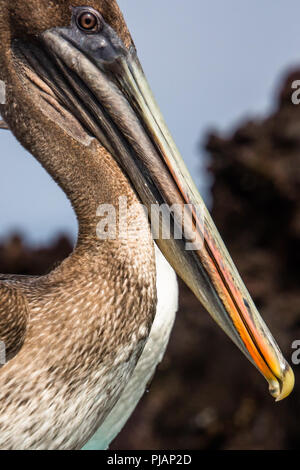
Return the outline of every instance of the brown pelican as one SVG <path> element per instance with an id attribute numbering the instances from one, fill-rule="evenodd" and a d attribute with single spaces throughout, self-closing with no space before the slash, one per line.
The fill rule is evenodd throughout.
<path id="1" fill-rule="evenodd" d="M 79 232 L 77 243 L 72 255 L 45 277 L 30 278 L 2 275 L 0 283 L 0 338 L 6 347 L 7 361 L 0 371 L 0 449 L 81 449 L 97 430 L 96 447 L 105 448 L 121 428 L 136 405 L 165 350 L 177 307 L 177 285 L 173 268 L 200 300 L 215 320 L 268 381 L 271 394 L 279 401 L 293 389 L 293 373 L 257 311 L 187 171 L 154 100 L 138 59 L 134 44 L 116 2 L 112 0 L 0 0 L 0 75 L 2 95 L 0 111 L 6 124 L 23 146 L 30 151 L 62 188 L 71 201 L 78 218 Z M 164 237 L 160 229 L 155 249 L 147 213 L 153 207 L 164 207 L 172 226 L 172 236 Z M 115 237 L 99 237 L 99 208 L 104 206 L 114 208 L 118 229 Z M 161 210 L 151 220 L 155 229 L 167 222 Z M 126 234 L 120 227 L 125 207 L 128 214 Z M 188 207 L 186 219 L 181 212 L 184 207 Z M 121 209 L 120 197 L 127 201 Z M 186 249 L 192 239 L 194 249 Z M 185 236 L 176 237 L 179 228 Z"/>

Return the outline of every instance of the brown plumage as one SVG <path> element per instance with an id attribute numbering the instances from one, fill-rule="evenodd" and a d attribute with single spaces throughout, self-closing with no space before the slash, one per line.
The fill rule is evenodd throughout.
<path id="1" fill-rule="evenodd" d="M 1 106 L 1 114 L 17 138 L 40 162 L 64 190 L 76 211 L 79 225 L 79 237 L 74 253 L 49 275 L 34 279 L 0 281 L 0 338 L 7 343 L 9 354 L 17 354 L 0 371 L 0 448 L 80 448 L 96 429 L 98 425 L 114 404 L 133 369 L 141 352 L 155 313 L 156 299 L 153 243 L 146 216 L 141 209 L 130 222 L 130 229 L 135 235 L 130 242 L 101 242 L 96 235 L 96 209 L 102 202 L 117 205 L 119 195 L 127 196 L 129 205 L 136 203 L 137 198 L 126 178 L 108 152 L 94 139 L 88 144 L 81 144 L 55 123 L 49 105 L 49 116 L 40 110 L 43 97 L 55 100 L 49 89 L 42 91 L 27 78 L 27 72 L 13 55 L 11 48 L 11 39 L 28 37 L 55 25 L 67 25 L 70 21 L 70 6 L 82 3 L 77 1 L 25 1 L 17 0 L 13 2 L 0 0 L 0 79 L 6 83 L 6 104 Z M 84 1 L 85 4 L 98 8 L 128 44 L 130 36 L 115 1 Z M 76 414 L 76 423 L 70 424 L 71 417 Z M 56 110 L 62 108 L 56 99 Z M 114 335 L 115 329 L 123 334 Z"/>

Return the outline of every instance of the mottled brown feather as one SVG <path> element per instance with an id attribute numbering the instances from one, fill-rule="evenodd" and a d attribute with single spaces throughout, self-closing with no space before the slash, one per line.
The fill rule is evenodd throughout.
<path id="1" fill-rule="evenodd" d="M 0 106 L 0 112 L 14 134 L 24 147 L 32 153 L 66 193 L 77 215 L 79 226 L 78 240 L 72 255 L 48 275 L 28 280 L 14 280 L 14 288 L 10 287 L 9 281 L 2 281 L 4 295 L 0 298 L 2 317 L 14 316 L 11 325 L 18 324 L 18 341 L 4 336 L 13 351 L 21 344 L 17 354 L 0 369 L 0 449 L 79 449 L 103 421 L 118 399 L 134 369 L 149 333 L 156 309 L 155 264 L 153 244 L 147 218 L 141 207 L 133 213 L 128 223 L 130 237 L 126 240 L 104 241 L 97 239 L 96 228 L 99 219 L 96 215 L 97 206 L 104 203 L 114 205 L 118 214 L 118 196 L 126 196 L 130 207 L 139 202 L 133 189 L 111 155 L 94 139 L 85 139 L 80 128 L 70 133 L 68 128 L 72 119 L 71 114 L 64 119 L 65 126 L 54 117 L 53 110 L 59 108 L 59 103 L 42 107 L 42 95 L 50 93 L 46 86 L 43 92 L 12 52 L 12 39 L 27 40 L 47 28 L 70 24 L 70 5 L 81 5 L 82 1 L 58 1 L 26 0 L 5 1 L 0 0 L 0 79 L 6 83 L 6 103 Z M 115 0 L 92 1 L 84 0 L 84 4 L 98 8 L 105 18 L 128 46 L 132 40 Z M 22 330 L 26 318 L 27 322 L 26 332 Z M 9 331 L 8 323 L 3 331 Z"/>
<path id="2" fill-rule="evenodd" d="M 26 331 L 28 316 L 29 313 L 26 298 L 22 292 L 9 281 L 0 281 L 0 339 L 5 345 L 6 360 L 11 359 L 20 349 L 24 343 Z"/>

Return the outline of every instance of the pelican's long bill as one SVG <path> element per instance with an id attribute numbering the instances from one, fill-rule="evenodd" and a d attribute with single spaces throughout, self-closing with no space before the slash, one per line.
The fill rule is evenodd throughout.
<path id="1" fill-rule="evenodd" d="M 78 8 L 73 8 L 72 22 L 69 28 L 54 28 L 43 33 L 39 44 L 19 44 L 15 46 L 34 70 L 52 89 L 61 103 L 79 120 L 86 130 L 100 141 L 116 160 L 128 177 L 144 205 L 150 210 L 150 205 L 157 204 L 175 208 L 171 214 L 174 228 L 183 228 L 184 237 L 159 237 L 157 243 L 171 265 L 204 305 L 215 320 L 269 382 L 270 393 L 279 401 L 290 393 L 294 384 L 293 371 L 283 357 L 275 341 L 259 314 L 232 261 L 169 133 L 153 97 L 133 47 L 128 50 L 117 35 L 96 11 L 102 27 L 96 32 L 88 34 L 79 28 L 76 19 Z M 182 218 L 180 208 L 189 205 L 189 217 Z M 194 244 L 192 249 L 187 249 L 187 242 L 193 236 Z M 157 225 L 163 218 L 160 212 Z"/>

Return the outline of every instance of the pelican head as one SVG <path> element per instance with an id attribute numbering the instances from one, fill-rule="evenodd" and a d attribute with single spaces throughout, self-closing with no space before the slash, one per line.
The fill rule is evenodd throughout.
<path id="1" fill-rule="evenodd" d="M 117 3 L 112 0 L 61 0 L 45 2 L 41 0 L 0 0 L 0 78 L 6 85 L 6 101 L 0 108 L 1 113 L 9 127 L 19 140 L 44 166 L 69 196 L 77 212 L 84 218 L 81 207 L 82 202 L 86 197 L 96 210 L 92 183 L 102 171 L 103 162 L 109 159 L 119 168 L 143 205 L 153 214 L 154 229 L 165 224 L 164 212 L 170 216 L 172 228 L 170 237 L 165 237 L 160 229 L 156 242 L 165 257 L 177 273 L 190 288 L 218 324 L 268 381 L 270 392 L 277 400 L 281 400 L 291 392 L 294 382 L 293 373 L 259 314 L 227 251 L 175 145 L 153 96 L 138 58 L 137 52 Z M 91 155 L 90 148 L 96 145 L 100 149 L 96 159 Z M 154 206 L 164 207 L 164 211 L 151 211 Z M 87 186 L 82 186 L 82 175 L 86 176 Z M 177 237 L 178 232 L 184 235 Z"/>

